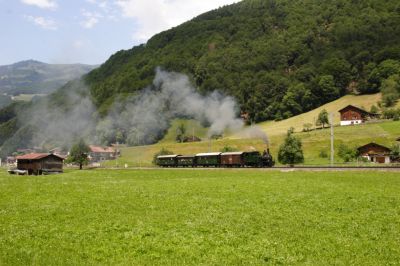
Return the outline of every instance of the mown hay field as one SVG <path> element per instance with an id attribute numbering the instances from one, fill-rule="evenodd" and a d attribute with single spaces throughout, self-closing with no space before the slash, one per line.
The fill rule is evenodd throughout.
<path id="1" fill-rule="evenodd" d="M 398 172 L 359 171 L 349 172 L 287 172 L 241 169 L 197 169 L 162 169 L 158 170 L 77 170 L 54 176 L 11 176 L 2 171 L 0 176 L 0 265 L 25 265 L 29 264 L 48 265 L 84 264 L 133 265 L 200 265 L 248 264 L 377 265 L 397 264 L 400 260 L 400 177 Z"/>

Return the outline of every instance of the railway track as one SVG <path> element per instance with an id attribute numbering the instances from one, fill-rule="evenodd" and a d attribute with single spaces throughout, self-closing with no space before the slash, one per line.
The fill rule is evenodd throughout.
<path id="1" fill-rule="evenodd" d="M 281 167 L 259 168 L 253 168 L 249 167 L 239 168 L 212 167 L 141 167 L 119 168 L 110 168 L 113 169 L 123 169 L 146 170 L 153 170 L 157 169 L 162 170 L 169 170 L 173 169 L 178 170 L 250 170 L 248 169 L 263 171 L 280 171 L 284 172 L 299 171 L 387 171 L 400 172 L 400 166 L 369 166 L 365 167 L 361 166 L 358 167 L 356 166 L 299 166 L 292 167 Z"/>

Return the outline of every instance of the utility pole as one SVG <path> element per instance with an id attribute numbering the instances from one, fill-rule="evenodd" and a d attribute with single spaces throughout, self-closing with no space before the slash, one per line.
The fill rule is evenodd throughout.
<path id="1" fill-rule="evenodd" d="M 331 129 L 330 133 L 331 147 L 331 151 L 330 162 L 332 168 L 334 164 L 334 130 L 333 125 L 334 121 L 333 117 L 334 119 L 334 114 L 332 113 L 330 113 L 330 125 Z"/>

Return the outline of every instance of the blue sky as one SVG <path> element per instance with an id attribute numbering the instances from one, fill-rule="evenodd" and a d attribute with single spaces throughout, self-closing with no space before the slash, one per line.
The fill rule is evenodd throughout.
<path id="1" fill-rule="evenodd" d="M 0 49 L 0 65 L 11 64 L 23 60 L 33 59 L 49 63 L 75 63 L 98 64 L 103 62 L 118 50 L 127 49 L 139 44 L 144 43 L 154 34 L 180 24 L 204 12 L 228 4 L 239 2 L 236 0 L 87 0 L 0 0 L 0 32 L 1 36 Z"/>

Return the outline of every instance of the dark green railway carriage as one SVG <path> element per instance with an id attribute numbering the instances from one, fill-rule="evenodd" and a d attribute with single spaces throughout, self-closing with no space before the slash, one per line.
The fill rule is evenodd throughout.
<path id="1" fill-rule="evenodd" d="M 177 165 L 177 157 L 180 155 L 162 155 L 157 157 L 157 165 L 161 166 L 162 167 L 176 167 Z"/>
<path id="2" fill-rule="evenodd" d="M 210 167 L 219 167 L 221 164 L 221 153 L 219 152 L 216 152 L 212 153 L 200 153 L 195 155 L 196 164 L 197 166 Z"/>
<path id="3" fill-rule="evenodd" d="M 180 167 L 194 167 L 195 165 L 195 156 L 177 156 L 177 166 Z"/>

